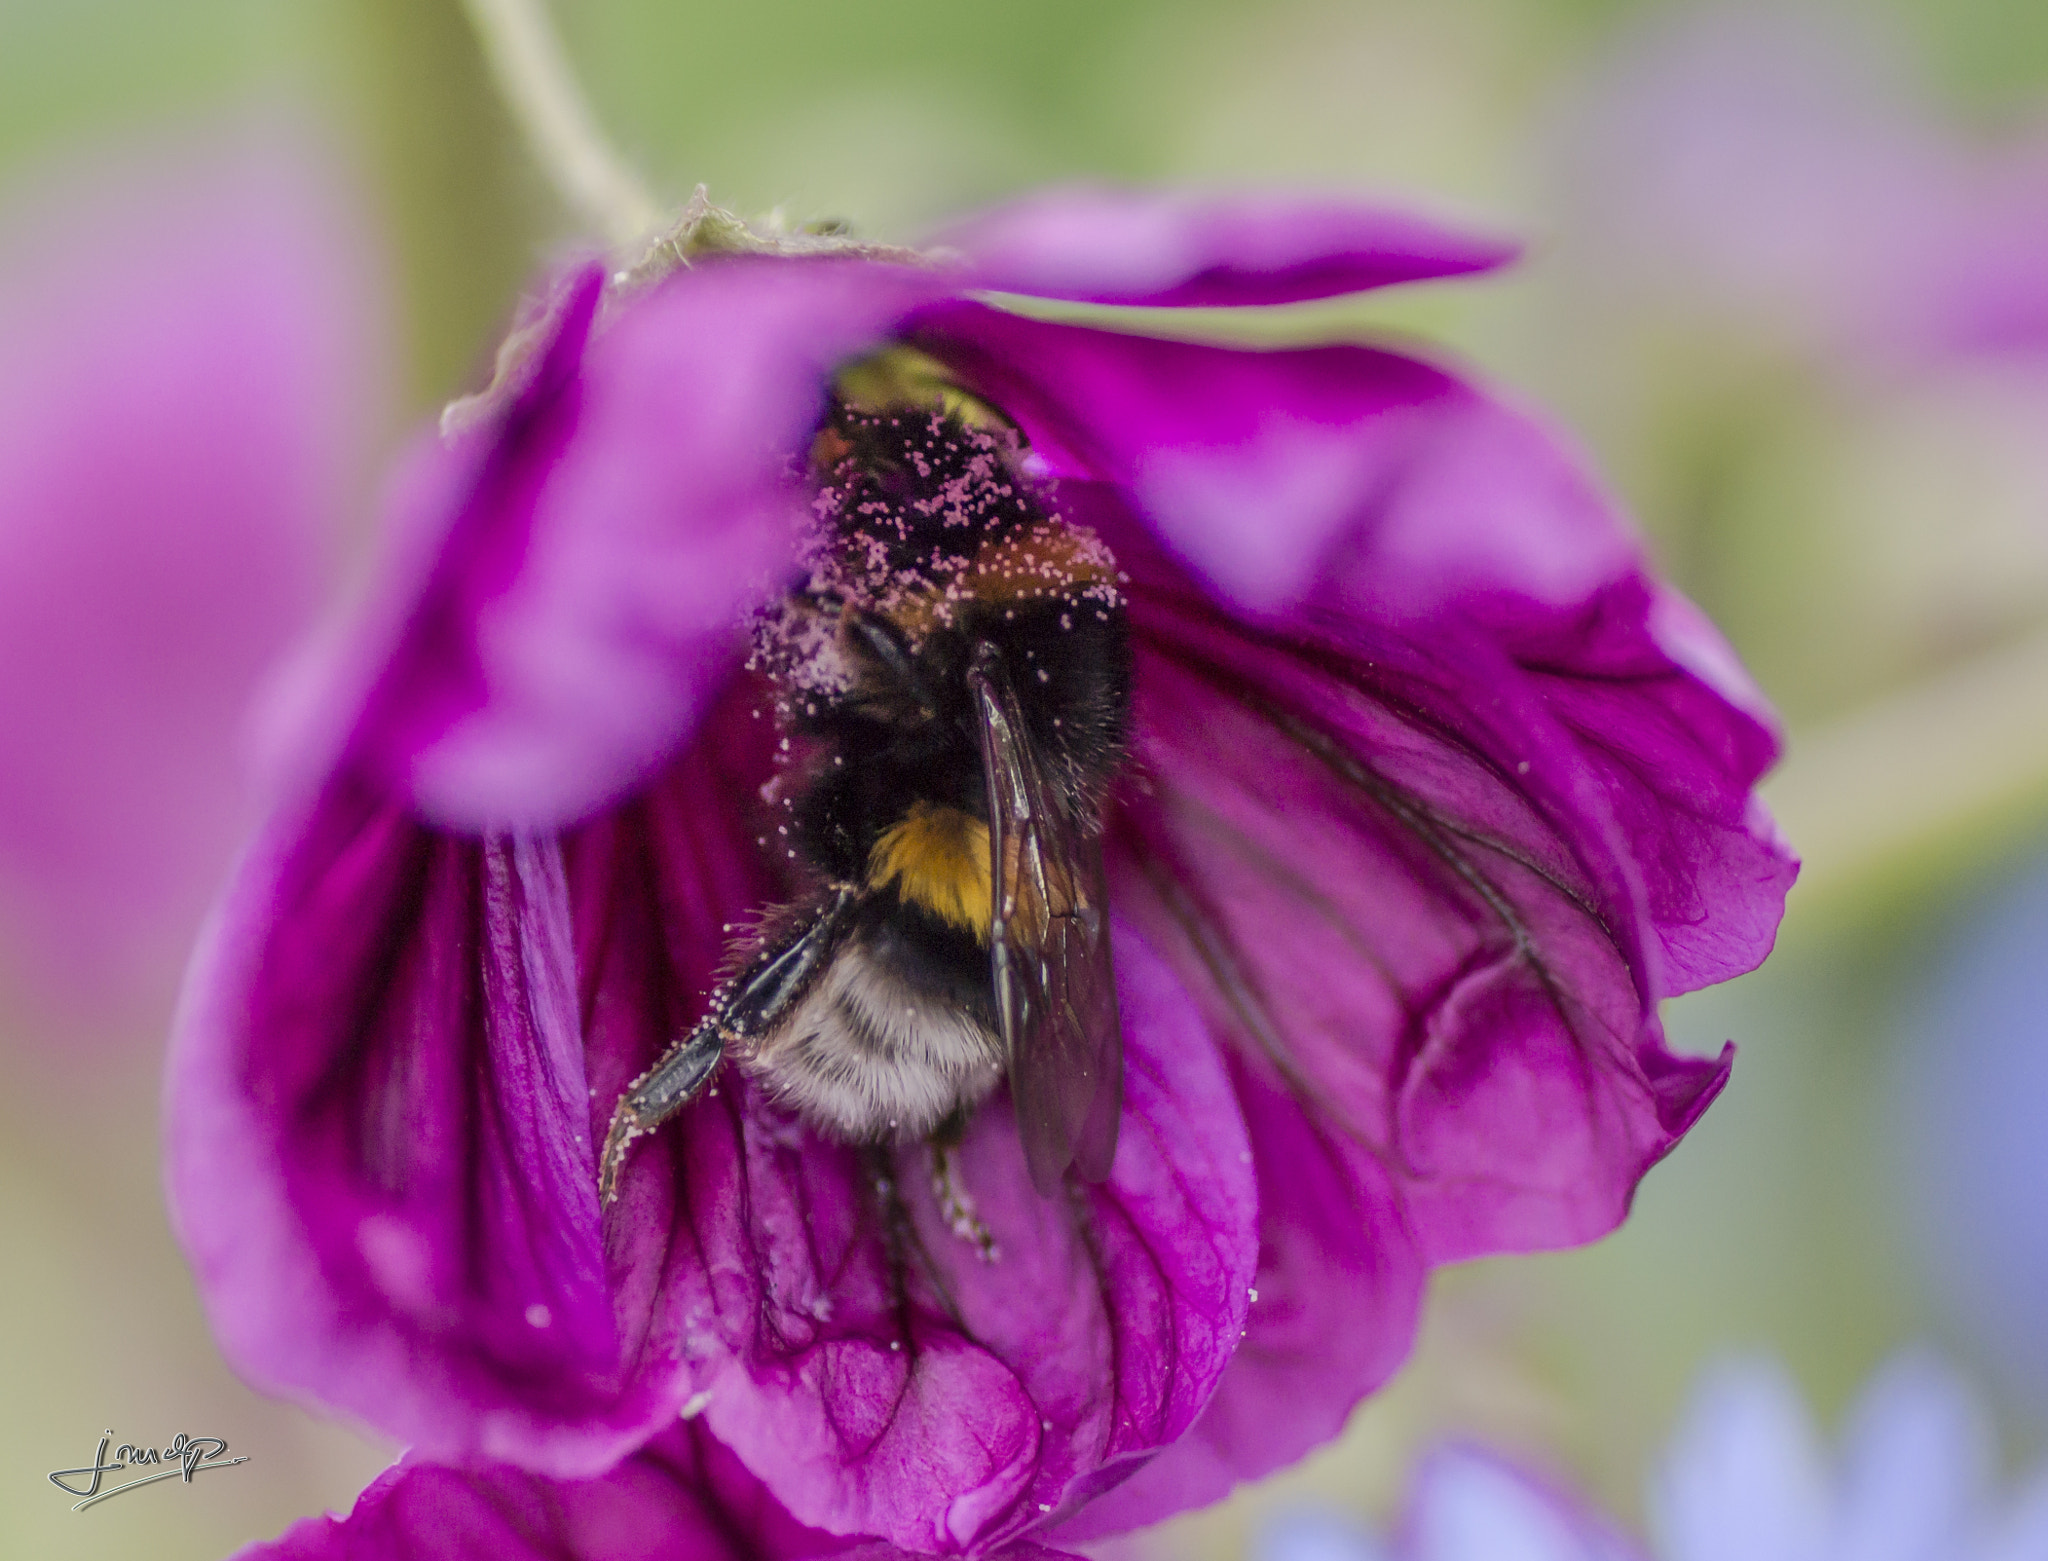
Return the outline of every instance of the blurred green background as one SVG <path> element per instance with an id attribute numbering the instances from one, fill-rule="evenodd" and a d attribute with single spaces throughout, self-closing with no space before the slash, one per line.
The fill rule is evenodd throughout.
<path id="1" fill-rule="evenodd" d="M 1588 1251 L 1487 1263 L 1438 1277 L 1420 1350 L 1403 1376 L 1307 1465 L 1150 1540 L 1161 1555 L 1237 1556 L 1259 1511 L 1309 1495 L 1374 1514 L 1389 1510 L 1415 1448 L 1449 1430 L 1520 1448 L 1633 1515 L 1646 1466 L 1701 1362 L 1731 1347 L 1778 1352 L 1830 1418 L 1887 1352 L 1917 1338 L 1950 1350 L 1992 1393 L 2017 1459 L 2040 1450 L 2042 1409 L 1937 1302 L 1909 1219 L 1894 1086 L 1911 995 L 1960 914 L 2047 841 L 2048 779 L 2037 752 L 1998 739 L 2048 727 L 2048 520 L 2048 382 L 2034 365 L 1893 358 L 1815 329 L 1798 293 L 1704 283 L 1642 239 L 1642 171 L 1613 173 L 1635 132 L 1616 95 L 1647 58 L 1686 53 L 1688 7 L 1609 0 L 1052 0 L 1002 7 L 963 0 L 775 0 L 718 8 L 659 0 L 560 0 L 555 13 L 601 120 L 666 199 L 702 182 L 733 208 L 851 217 L 875 235 L 908 240 L 940 215 L 1046 179 L 1271 180 L 1386 193 L 1528 236 L 1531 258 L 1514 274 L 1315 315 L 1318 330 L 1427 338 L 1542 407 L 1585 446 L 1639 516 L 1666 570 L 1717 618 L 1788 719 L 1792 755 L 1772 794 L 1810 865 L 1767 969 L 1670 1009 L 1680 1046 L 1741 1045 L 1733 1084 L 1686 1145 L 1648 1179 L 1625 1231 Z M 217 1360 L 160 1207 L 153 1094 L 177 972 L 167 967 L 144 997 L 90 1023 L 0 995 L 0 1404 L 0 1554 L 45 1557 L 215 1558 L 323 1507 L 344 1508 L 392 1450 L 244 1390 Z M 478 380 L 524 278 L 576 231 L 529 163 L 454 0 L 0 0 L 0 194 L 56 156 L 207 126 L 289 117 L 332 158 L 384 255 L 394 377 L 384 443 Z M 1877 0 L 1813 20 L 1819 74 L 1871 57 L 1870 112 L 1968 160 L 2038 144 L 2048 125 L 2048 9 L 2031 0 Z M 103 1426 L 134 1437 L 216 1433 L 256 1459 L 246 1470 L 73 1514 L 44 1474 L 87 1459 Z"/>

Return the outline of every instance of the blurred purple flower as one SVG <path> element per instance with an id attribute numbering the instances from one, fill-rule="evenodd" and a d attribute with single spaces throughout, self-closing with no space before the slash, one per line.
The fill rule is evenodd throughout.
<path id="1" fill-rule="evenodd" d="M 604 1476 L 586 1482 L 553 1481 L 507 1466 L 463 1470 L 406 1460 L 386 1472 L 361 1495 L 348 1516 L 305 1519 L 276 1540 L 239 1551 L 236 1561 L 468 1561 L 484 1555 L 495 1561 L 808 1561 L 829 1556 L 844 1561 L 909 1561 L 906 1553 L 884 1545 L 851 1541 L 802 1527 L 724 1448 L 689 1424 L 671 1427 Z M 1024 1543 L 1001 1552 L 1002 1561 L 1074 1561 L 1060 1552 Z"/>
<path id="2" fill-rule="evenodd" d="M 1718 310 L 1817 349 L 1889 359 L 2040 349 L 2048 339 L 2048 138 L 2012 138 L 2000 146 L 1973 145 L 1928 104 L 1875 18 L 1861 10 L 1821 4 L 1724 4 L 1680 9 L 1647 25 L 1574 104 L 1565 155 L 1569 230 L 1587 238 L 1587 261 L 1610 291 L 1651 289 L 1688 320 Z"/>
<path id="3" fill-rule="evenodd" d="M 2042 1327 L 2048 1292 L 2048 1028 L 2048 862 L 2038 860 L 1963 917 L 1950 932 L 1908 1022 L 1892 1110 L 1904 1154 L 1900 1168 L 1931 1289 L 2007 1370 L 2006 1383 L 2048 1407 L 2048 1331 Z"/>
<path id="4" fill-rule="evenodd" d="M 1994 1501 L 1995 1445 L 1983 1408 L 1958 1376 L 1930 1355 L 1908 1354 L 1895 1359 L 1873 1378 L 1847 1416 L 1837 1455 L 1829 1459 L 1796 1390 L 1780 1367 L 1757 1361 L 1731 1363 L 1707 1375 L 1651 1487 L 1648 1506 L 1660 1561 L 1972 1561 L 2034 1561 L 2048 1554 L 2048 1479 L 2037 1478 L 2010 1502 Z"/>
<path id="5" fill-rule="evenodd" d="M 240 838 L 257 819 L 239 751 L 246 708 L 261 676 L 321 603 L 333 571 L 344 464 L 359 453 L 368 332 L 360 252 L 310 163 L 278 150 L 264 156 L 195 148 L 181 160 L 75 161 L 11 203 L 0 231 L 0 691 L 0 910 L 32 991 L 94 1013 L 165 986 Z"/>
<path id="6" fill-rule="evenodd" d="M 1992 1498 L 1993 1444 L 1981 1407 L 1955 1375 L 1930 1358 L 1908 1354 L 1880 1371 L 1848 1418 L 1839 1455 L 1828 1459 L 1797 1392 L 1779 1367 L 1763 1362 L 1734 1362 L 1709 1373 L 1650 1487 L 1648 1506 L 1656 1561 L 2039 1561 L 2048 1555 L 2048 1471 L 2007 1502 Z M 1450 1447 L 1424 1464 L 1397 1539 L 1387 1543 L 1339 1519 L 1315 1513 L 1289 1514 L 1264 1535 L 1254 1561 L 1629 1561 L 1645 1553 L 1597 1515 L 1503 1461 L 1476 1449 Z"/>
<path id="7" fill-rule="evenodd" d="M 1452 1445 L 1430 1454 L 1417 1472 L 1400 1528 L 1392 1536 L 1382 1536 L 1335 1512 L 1308 1510 L 1287 1511 L 1267 1524 L 1254 1545 L 1252 1561 L 1639 1561 L 1639 1551 L 1585 1506 L 1510 1463 L 1474 1446 Z"/>
<path id="8" fill-rule="evenodd" d="M 228 1353 L 256 1381 L 342 1407 L 444 1458 L 497 1458 L 560 1477 L 604 1470 L 701 1396 L 704 1421 L 805 1524 L 937 1553 L 994 1547 L 1095 1503 L 1068 1535 L 1111 1533 L 1215 1496 L 1324 1440 L 1406 1352 L 1429 1265 L 1597 1237 L 1721 1085 L 1728 1065 L 1666 1051 L 1656 1001 L 1752 967 L 1770 947 L 1793 864 L 1750 790 L 1776 750 L 1768 713 L 1710 626 L 1647 575 L 1635 538 L 1546 430 L 1443 369 L 1377 349 L 1241 352 L 1021 319 L 974 298 L 979 286 L 1123 303 L 1257 304 L 1490 267 L 1503 249 L 1350 206 L 1064 192 L 952 232 L 953 269 L 750 258 L 696 265 L 598 315 L 594 275 L 564 289 L 524 387 L 483 426 L 419 457 L 400 512 L 400 557 L 374 615 L 305 708 L 304 793 L 280 814 L 229 895 L 191 983 L 172 1071 L 170 1183 L 183 1236 Z M 619 1206 L 600 1218 L 594 1152 L 619 1094 L 699 1011 L 732 925 L 790 892 L 754 838 L 776 741 L 742 661 L 747 611 L 787 581 L 806 504 L 787 472 L 816 430 L 834 367 L 893 341 L 918 347 L 1019 423 L 1070 512 L 1096 528 L 1126 573 L 1137 659 L 1133 773 L 1110 809 L 1110 874 L 1128 1071 L 1122 1137 L 1110 1180 L 1053 1201 L 1031 1192 L 1008 1109 L 977 1115 L 960 1163 L 1003 1257 L 978 1263 L 907 1160 L 880 1196 L 859 1151 L 823 1141 L 732 1073 L 630 1161 Z"/>

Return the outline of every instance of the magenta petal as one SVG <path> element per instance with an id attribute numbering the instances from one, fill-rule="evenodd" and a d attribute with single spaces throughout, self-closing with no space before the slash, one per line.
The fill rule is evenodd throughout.
<path id="1" fill-rule="evenodd" d="M 1492 269 L 1513 259 L 1518 247 L 1502 239 L 1468 233 L 1356 199 L 1263 191 L 1161 193 L 1083 185 L 1042 191 L 962 221 L 938 234 L 935 242 L 965 253 L 976 285 L 997 290 L 1103 303 L 1194 307 L 1280 304 Z"/>
<path id="2" fill-rule="evenodd" d="M 1002 1252 L 988 1265 L 939 1218 L 921 1146 L 877 1156 L 821 1142 L 731 1076 L 669 1131 L 680 1169 L 656 1176 L 657 1158 L 635 1165 L 621 1207 L 633 1224 L 648 1181 L 676 1206 L 659 1304 L 706 1399 L 704 1419 L 804 1522 L 837 1532 L 872 1534 L 908 1549 L 946 1553 L 989 1547 L 1065 1511 L 1181 1435 L 1207 1403 L 1240 1337 L 1256 1254 L 1255 1198 L 1243 1127 L 1217 1049 L 1173 974 L 1123 925 L 1115 937 L 1129 1060 L 1124 1128 L 1112 1179 L 1067 1203 L 1034 1194 L 1007 1109 L 977 1116 L 960 1155 L 960 1176 Z"/>
<path id="3" fill-rule="evenodd" d="M 406 1458 L 365 1489 L 348 1516 L 304 1519 L 277 1540 L 240 1551 L 237 1561 L 545 1561 L 796 1561 L 827 1554 L 851 1555 L 846 1541 L 799 1526 L 727 1452 L 693 1425 L 675 1425 L 605 1475 L 586 1481 L 553 1481 L 507 1466 L 465 1470 Z"/>
<path id="4" fill-rule="evenodd" d="M 896 317 L 940 286 L 934 274 L 824 261 L 808 264 L 736 262 L 680 272 L 590 332 L 599 278 L 586 273 L 558 303 L 554 339 L 528 385 L 495 422 L 464 437 L 415 477 L 416 553 L 433 557 L 420 584 L 389 592 L 393 643 L 357 647 L 363 661 L 382 668 L 354 744 L 368 769 L 434 819 L 466 827 L 553 826 L 584 815 L 646 779 L 684 740 L 732 669 L 747 608 L 783 587 L 803 506 L 787 469 L 820 415 L 830 367 L 883 337 Z"/>
<path id="5" fill-rule="evenodd" d="M 295 838 L 278 833 L 245 866 L 195 970 L 169 1068 L 168 1179 L 175 1217 L 224 1349 L 250 1379 L 276 1390 L 315 1397 L 444 1457 L 498 1457 L 565 1474 L 602 1468 L 673 1412 L 667 1400 L 624 1394 L 601 1245 L 566 887 L 553 840 L 465 839 L 439 834 L 342 777 Z"/>
<path id="6" fill-rule="evenodd" d="M 10 212 L 0 236 L 0 727 L 0 894 L 10 926 L 37 954 L 27 973 L 87 1002 L 173 969 L 254 815 L 241 772 L 244 711 L 267 667 L 316 609 L 327 586 L 344 467 L 362 430 L 371 328 L 359 249 L 312 166 L 283 153 L 205 157 L 183 167 L 68 167 L 64 192 Z"/>
<path id="7" fill-rule="evenodd" d="M 1205 1412 L 1186 1437 L 1057 1531 L 1059 1539 L 1077 1543 L 1146 1525 L 1221 1498 L 1235 1485 L 1285 1466 L 1336 1435 L 1359 1400 L 1386 1381 L 1408 1353 L 1418 1318 L 1426 1269 L 1389 1169 L 1362 1146 L 1315 1117 L 1249 1064 L 1232 1068 L 1240 1104 L 1245 1112 L 1260 1183 L 1261 1253 L 1243 1342 Z"/>
<path id="8" fill-rule="evenodd" d="M 874 1542 L 852 1541 L 800 1526 L 729 1452 L 691 1423 L 669 1428 L 601 1478 L 582 1481 L 549 1480 L 506 1465 L 465 1470 L 406 1458 L 363 1491 L 348 1516 L 305 1519 L 276 1540 L 239 1551 L 236 1561 L 619 1561 L 799 1561 L 830 1555 L 842 1561 L 911 1561 L 902 1550 Z M 1000 1551 L 1001 1561 L 1075 1561 L 1063 1553 L 1025 1542 Z"/>
<path id="9" fill-rule="evenodd" d="M 1548 436 L 1441 369 L 1388 352 L 1354 346 L 1249 353 L 1045 323 L 958 303 L 921 320 L 919 337 L 1021 421 L 1057 475 L 1111 482 L 1128 494 L 1171 551 L 1237 611 L 1264 615 L 1296 609 L 1337 574 L 1349 597 L 1342 607 L 1426 618 L 1478 595 L 1512 594 L 1569 610 L 1600 586 L 1640 566 L 1635 539 Z"/>
<path id="10" fill-rule="evenodd" d="M 1378 1153 L 1395 1174 L 1408 1215 L 1430 1262 L 1588 1240 L 1618 1223 L 1640 1174 L 1673 1144 L 1719 1086 L 1726 1068 L 1666 1053 L 1653 1015 L 1658 952 L 1641 915 L 1642 891 L 1595 774 L 1504 659 L 1447 631 L 1428 647 L 1353 624 L 1343 640 L 1264 637 L 1145 586 L 1146 561 L 1127 546 L 1139 640 L 1138 727 L 1150 788 L 1127 806 L 1130 845 L 1159 903 L 1152 925 L 1176 926 L 1185 969 L 1201 973 L 1213 1014 L 1331 1125 Z"/>
<path id="11" fill-rule="evenodd" d="M 1606 792 L 1607 805 L 1638 858 L 1648 916 L 1660 935 L 1664 992 L 1677 995 L 1754 969 L 1770 950 L 1799 863 L 1752 789 L 1776 760 L 1779 746 L 1774 715 L 1699 609 L 1674 593 L 1638 577 L 1601 592 L 1573 621 L 1526 613 L 1526 632 L 1502 634 L 1550 713 L 1569 731 Z"/>
<path id="12" fill-rule="evenodd" d="M 1664 954 L 1655 995 L 1673 994 L 1750 969 L 1768 952 L 1796 864 L 1751 790 L 1778 750 L 1771 714 L 1712 628 L 1684 601 L 1650 584 L 1634 535 L 1551 433 L 1442 370 L 1389 353 L 1348 347 L 1254 354 L 1042 324 L 965 305 L 928 317 L 922 338 L 1017 416 L 1060 475 L 1113 484 L 1175 558 L 1230 610 L 1285 634 L 1300 626 L 1368 619 L 1399 626 L 1420 640 L 1492 642 L 1480 655 L 1512 663 L 1476 675 L 1509 677 L 1575 738 L 1569 766 L 1612 818 Z M 1482 680 L 1455 696 L 1476 707 L 1490 685 Z"/>

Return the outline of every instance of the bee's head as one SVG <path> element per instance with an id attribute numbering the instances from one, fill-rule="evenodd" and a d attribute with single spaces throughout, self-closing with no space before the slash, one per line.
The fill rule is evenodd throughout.
<path id="1" fill-rule="evenodd" d="M 843 370 L 810 452 L 814 529 L 805 551 L 806 579 L 762 624 L 756 636 L 756 665 L 773 677 L 800 716 L 820 699 L 894 725 L 957 724 L 967 720 L 966 667 L 977 638 L 1006 637 L 1004 625 L 1055 599 L 1073 604 L 1115 595 L 1115 563 L 1093 534 L 1059 519 L 1046 485 L 1025 474 L 1022 436 L 998 410 L 952 381 L 933 359 L 895 347 Z"/>
<path id="2" fill-rule="evenodd" d="M 851 671 L 850 697 L 867 717 L 910 730 L 960 717 L 964 688 L 964 650 L 955 644 L 961 638 L 955 630 L 934 629 L 923 612 L 909 614 L 920 634 L 914 639 L 901 617 L 851 606 L 842 609 L 838 632 L 840 652 Z"/>

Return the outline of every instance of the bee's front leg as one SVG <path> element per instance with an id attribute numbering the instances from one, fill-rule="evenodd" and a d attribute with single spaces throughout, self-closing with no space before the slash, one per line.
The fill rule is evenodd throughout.
<path id="1" fill-rule="evenodd" d="M 779 935 L 770 937 L 736 979 L 714 992 L 709 1010 L 691 1031 L 672 1046 L 655 1065 L 631 1085 L 616 1107 L 601 1155 L 599 1177 L 600 1205 L 607 1205 L 616 1197 L 619 1172 L 632 1141 L 654 1130 L 695 1099 L 709 1081 L 728 1048 L 767 1034 L 789 1011 L 833 953 L 858 893 L 850 884 L 830 889 L 812 916 L 795 918 Z"/>
<path id="2" fill-rule="evenodd" d="M 727 1040 L 721 1032 L 719 1010 L 716 1006 L 702 1021 L 632 1085 L 616 1107 L 604 1144 L 600 1165 L 599 1192 L 601 1207 L 616 1198 L 618 1174 L 632 1140 L 653 1130 L 697 1096 L 723 1058 Z"/>

